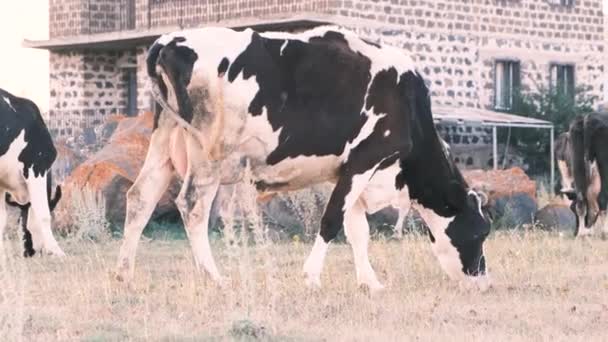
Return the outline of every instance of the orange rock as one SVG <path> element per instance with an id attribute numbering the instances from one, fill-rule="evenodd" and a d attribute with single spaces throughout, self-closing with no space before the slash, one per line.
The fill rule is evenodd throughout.
<path id="1" fill-rule="evenodd" d="M 121 224 L 124 220 L 126 200 L 125 199 L 126 191 L 135 180 L 143 164 L 146 155 L 153 126 L 153 113 L 145 113 L 135 117 L 113 117 L 109 119 L 118 122 L 118 126 L 106 145 L 77 167 L 65 180 L 63 186 L 64 196 L 55 212 L 57 226 L 64 229 L 71 229 L 73 224 L 69 209 L 73 205 L 70 194 L 76 189 L 88 188 L 94 191 L 102 193 L 106 199 L 106 217 L 113 223 Z M 172 201 L 172 194 L 176 192 L 171 190 L 161 200 L 158 206 L 157 214 L 167 210 L 175 210 Z"/>
<path id="2" fill-rule="evenodd" d="M 464 170 L 463 175 L 471 187 L 477 189 L 485 191 L 491 200 L 500 197 L 508 197 L 518 193 L 527 193 L 531 198 L 536 199 L 536 182 L 530 179 L 521 168 L 516 167 L 504 170 Z"/>

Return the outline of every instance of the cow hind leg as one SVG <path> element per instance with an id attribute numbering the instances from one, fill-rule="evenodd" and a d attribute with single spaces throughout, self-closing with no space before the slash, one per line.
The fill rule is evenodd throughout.
<path id="1" fill-rule="evenodd" d="M 129 281 L 133 277 L 135 257 L 138 243 L 144 228 L 153 212 L 158 202 L 166 190 L 172 178 L 173 171 L 168 152 L 168 131 L 156 130 L 152 137 L 149 150 L 141 170 L 134 183 L 127 193 L 126 215 L 123 241 L 120 250 L 116 270 L 116 279 L 120 281 Z"/>
<path id="2" fill-rule="evenodd" d="M 217 192 L 219 185 L 219 180 L 214 177 L 207 177 L 189 169 L 186 174 L 182 188 L 176 200 L 176 205 L 180 211 L 191 246 L 196 266 L 199 270 L 202 268 L 207 271 L 212 280 L 220 284 L 222 283 L 222 278 L 218 270 L 210 248 L 208 233 L 209 218 L 213 200 Z M 203 167 L 198 170 L 206 170 Z"/>
<path id="3" fill-rule="evenodd" d="M 371 169 L 361 174 L 357 174 L 353 176 L 347 175 L 340 177 L 331 195 L 321 221 L 321 227 L 320 232 L 316 239 L 311 252 L 308 257 L 304 265 L 303 269 L 306 285 L 310 287 L 321 287 L 320 276 L 322 270 L 329 243 L 335 238 L 342 227 L 344 220 L 345 212 L 351 209 L 369 182 L 374 170 Z"/>

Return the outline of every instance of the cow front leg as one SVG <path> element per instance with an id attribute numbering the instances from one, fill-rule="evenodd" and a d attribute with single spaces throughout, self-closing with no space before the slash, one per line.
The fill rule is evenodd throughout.
<path id="1" fill-rule="evenodd" d="M 42 174 L 36 175 L 31 168 L 29 177 L 26 179 L 27 189 L 30 200 L 30 206 L 28 216 L 27 229 L 31 232 L 34 249 L 41 250 L 55 256 L 65 256 L 65 254 L 58 244 L 52 233 L 51 226 L 51 217 L 47 194 L 46 179 L 46 174 Z"/>
<path id="2" fill-rule="evenodd" d="M 186 176 L 181 190 L 176 200 L 176 204 L 181 214 L 192 250 L 196 266 L 199 270 L 203 269 L 207 271 L 212 280 L 219 284 L 222 284 L 222 278 L 218 270 L 211 251 L 208 234 L 209 217 L 213 201 L 219 186 L 219 179 L 196 174 L 189 171 Z"/>
<path id="3" fill-rule="evenodd" d="M 321 221 L 321 227 L 320 232 L 316 239 L 311 252 L 308 257 L 304 265 L 303 269 L 306 285 L 310 287 L 321 287 L 320 276 L 322 270 L 329 243 L 336 237 L 343 225 L 344 221 L 344 213 L 353 207 L 368 183 L 375 169 L 371 169 L 361 174 L 357 174 L 353 176 L 347 175 L 340 177 L 331 195 Z"/>
<path id="4" fill-rule="evenodd" d="M 346 237 L 352 248 L 356 271 L 357 282 L 359 286 L 366 286 L 373 292 L 385 288 L 378 280 L 374 271 L 369 261 L 368 251 L 369 237 L 369 225 L 365 213 L 365 208 L 359 199 L 351 208 L 346 211 L 344 224 Z"/>

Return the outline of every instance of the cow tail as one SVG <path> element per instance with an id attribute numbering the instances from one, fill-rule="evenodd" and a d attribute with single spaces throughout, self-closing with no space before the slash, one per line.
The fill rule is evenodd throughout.
<path id="1" fill-rule="evenodd" d="M 151 85 L 150 89 L 153 97 L 158 104 L 169 116 L 175 120 L 178 125 L 185 129 L 194 136 L 201 142 L 205 141 L 201 133 L 181 116 L 178 111 L 171 106 L 167 101 L 167 87 L 162 78 L 163 69 L 161 68 L 157 69 L 157 67 L 161 53 L 165 45 L 158 43 L 154 43 L 152 47 L 150 48 L 146 59 L 147 71 Z"/>

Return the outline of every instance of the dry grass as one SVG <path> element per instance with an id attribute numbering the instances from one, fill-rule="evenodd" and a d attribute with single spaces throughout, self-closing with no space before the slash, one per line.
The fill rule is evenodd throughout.
<path id="1" fill-rule="evenodd" d="M 544 233 L 494 234 L 487 244 L 487 256 L 495 283 L 494 289 L 485 294 L 464 291 L 446 279 L 430 251 L 426 237 L 411 235 L 398 242 L 375 241 L 370 248 L 372 263 L 387 288 L 384 293 L 371 296 L 356 287 L 352 257 L 349 245 L 332 245 L 322 277 L 324 288 L 320 291 L 308 291 L 303 285 L 300 269 L 311 246 L 303 244 L 251 246 L 235 239 L 230 247 L 218 240 L 212 246 L 221 269 L 231 280 L 226 289 L 220 289 L 195 271 L 187 241 L 154 241 L 141 243 L 137 262 L 136 279 L 132 286 L 116 282 L 109 276 L 119 248 L 119 241 L 100 243 L 70 240 L 60 242 L 70 256 L 62 260 L 40 257 L 25 261 L 19 257 L 20 246 L 14 241 L 6 241 L 9 263 L 2 263 L 2 331 L 5 340 L 49 341 L 54 340 L 118 341 L 130 340 L 191 341 L 246 338 L 255 335 L 274 340 L 434 340 L 564 340 L 573 341 L 604 340 L 608 333 L 608 242 L 599 239 L 579 241 Z"/>

